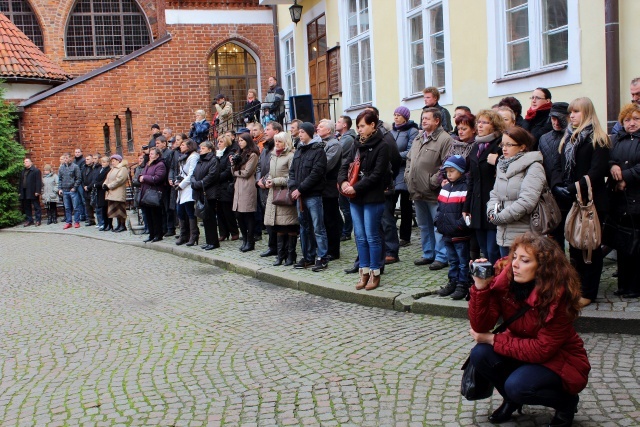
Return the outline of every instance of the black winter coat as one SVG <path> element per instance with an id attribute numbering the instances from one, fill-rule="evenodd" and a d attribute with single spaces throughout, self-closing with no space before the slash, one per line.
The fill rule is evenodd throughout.
<path id="1" fill-rule="evenodd" d="M 228 146 L 225 150 L 221 157 L 219 159 L 219 164 L 218 168 L 219 172 L 219 178 L 216 190 L 216 199 L 222 202 L 233 202 L 234 192 L 234 182 L 235 180 L 232 171 L 231 164 L 229 160 L 229 155 L 235 154 L 236 150 L 232 146 Z"/>
<path id="2" fill-rule="evenodd" d="M 99 172 L 100 167 L 95 165 L 89 166 L 85 165 L 83 172 L 82 170 L 83 180 L 83 186 L 87 187 L 87 191 L 84 192 L 84 196 L 86 200 L 90 200 L 91 196 L 91 191 L 93 187 L 93 184 Z"/>
<path id="3" fill-rule="evenodd" d="M 471 215 L 471 229 L 495 230 L 496 226 L 492 224 L 488 221 L 486 216 L 487 204 L 490 198 L 490 193 L 494 186 L 496 175 L 496 166 L 488 163 L 487 158 L 489 154 L 501 154 L 501 150 L 500 146 L 502 139 L 501 135 L 489 143 L 488 147 L 484 150 L 478 159 L 478 144 L 476 143 L 470 152 L 467 158 L 470 170 L 469 174 L 469 178 L 467 182 L 468 193 L 463 210 Z"/>
<path id="4" fill-rule="evenodd" d="M 97 203 L 96 207 L 103 207 L 107 206 L 105 199 L 105 191 L 102 186 L 110 170 L 110 166 L 104 167 L 97 168 L 98 171 L 94 180 L 92 186 L 97 192 Z"/>
<path id="5" fill-rule="evenodd" d="M 625 192 L 615 191 L 615 182 L 612 177 L 608 177 L 613 191 L 611 194 L 611 211 L 616 214 L 620 215 L 624 213 L 634 215 L 640 215 L 640 131 L 633 134 L 629 134 L 623 129 L 616 134 L 612 136 L 612 140 L 613 146 L 610 152 L 610 166 L 617 165 L 622 169 L 622 177 L 626 184 Z"/>
<path id="6" fill-rule="evenodd" d="M 19 200 L 34 200 L 38 198 L 35 194 L 41 195 L 42 191 L 42 176 L 40 170 L 33 165 L 28 169 L 24 168 L 22 171 L 19 186 Z"/>
<path id="7" fill-rule="evenodd" d="M 471 229 L 468 228 L 462 216 L 463 208 L 466 198 L 468 189 L 466 176 L 463 176 L 455 182 L 450 182 L 443 186 L 438 197 L 438 209 L 435 222 L 436 229 L 444 236 L 451 238 L 468 238 L 471 234 Z"/>
<path id="8" fill-rule="evenodd" d="M 260 123 L 260 117 L 261 101 L 256 99 L 250 102 L 246 102 L 241 114 L 245 122 L 245 123 L 249 123 L 256 122 Z"/>
<path id="9" fill-rule="evenodd" d="M 524 120 L 522 127 L 527 130 L 533 135 L 535 142 L 533 146 L 530 151 L 538 150 L 538 144 L 541 136 L 553 129 L 549 116 L 551 110 L 538 110 L 534 118 L 530 120 Z"/>
<path id="10" fill-rule="evenodd" d="M 558 197 L 557 201 L 561 210 L 569 210 L 577 192 L 576 182 L 580 179 L 580 184 L 583 200 L 586 201 L 588 193 L 586 181 L 583 176 L 589 175 L 592 186 L 593 198 L 600 221 L 604 220 L 604 214 L 608 212 L 609 208 L 609 201 L 608 192 L 605 183 L 605 177 L 609 176 L 609 148 L 599 146 L 593 147 L 592 138 L 592 133 L 574 149 L 575 164 L 571 171 L 571 175 L 568 180 L 564 180 L 564 171 L 566 168 L 566 144 L 565 144 L 554 169 L 552 180 L 554 182 L 567 187 L 572 196 L 572 200 L 564 200 Z"/>
<path id="11" fill-rule="evenodd" d="M 216 198 L 216 194 L 217 186 L 220 180 L 219 162 L 215 152 L 210 152 L 204 155 L 201 155 L 195 168 L 191 178 L 192 197 L 194 201 L 199 200 L 204 201 L 203 194 L 206 194 L 206 200 L 212 200 Z"/>
<path id="12" fill-rule="evenodd" d="M 378 130 L 375 134 L 370 137 L 364 144 L 358 138 L 354 143 L 353 147 L 346 162 L 342 164 L 338 176 L 338 186 L 347 180 L 349 166 L 355 159 L 356 152 L 359 152 L 360 160 L 360 171 L 359 178 L 353 187 L 356 192 L 355 198 L 350 199 L 350 203 L 361 204 L 376 204 L 385 202 L 385 190 L 390 180 L 390 165 L 389 154 L 390 148 L 389 144 L 384 141 L 382 133 Z"/>
<path id="13" fill-rule="evenodd" d="M 321 197 L 324 189 L 327 161 L 326 154 L 324 150 L 324 144 L 319 138 L 315 139 L 306 145 L 301 143 L 295 153 L 292 162 L 289 173 L 288 188 L 293 191 L 297 189 L 303 197 Z"/>
<path id="14" fill-rule="evenodd" d="M 545 171 L 547 182 L 550 188 L 551 188 L 562 183 L 553 183 L 553 170 L 560 156 L 558 149 L 564 133 L 564 129 L 560 131 L 552 130 L 546 133 L 540 138 L 538 148 L 543 156 L 543 164 Z"/>

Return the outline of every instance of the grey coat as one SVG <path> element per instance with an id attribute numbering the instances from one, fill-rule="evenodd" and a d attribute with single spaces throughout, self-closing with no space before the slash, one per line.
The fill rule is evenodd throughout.
<path id="1" fill-rule="evenodd" d="M 268 190 L 268 196 L 267 200 L 264 220 L 264 224 L 269 226 L 280 225 L 278 226 L 298 225 L 298 215 L 295 205 L 289 206 L 276 206 L 272 204 L 274 191 L 282 189 L 287 190 L 289 171 L 294 155 L 293 151 L 283 152 L 280 156 L 276 156 L 275 149 L 272 153 L 270 161 L 270 172 L 267 178 L 273 180 L 273 187 Z"/>
<path id="2" fill-rule="evenodd" d="M 498 166 L 494 187 L 490 194 L 490 198 L 486 209 L 487 217 L 494 214 L 495 205 L 498 204 L 498 213 L 494 217 L 493 223 L 497 226 L 497 245 L 505 247 L 510 246 L 518 235 L 530 230 L 530 215 L 540 200 L 540 195 L 546 183 L 546 179 L 542 155 L 539 151 L 526 152 L 522 157 L 512 162 L 506 172 L 502 172 Z"/>

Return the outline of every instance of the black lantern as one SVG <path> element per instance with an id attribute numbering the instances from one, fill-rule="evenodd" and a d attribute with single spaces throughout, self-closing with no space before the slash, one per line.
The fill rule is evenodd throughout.
<path id="1" fill-rule="evenodd" d="M 297 24 L 301 19 L 302 12 L 303 6 L 297 4 L 297 0 L 294 0 L 294 4 L 289 8 L 291 19 L 293 23 Z"/>

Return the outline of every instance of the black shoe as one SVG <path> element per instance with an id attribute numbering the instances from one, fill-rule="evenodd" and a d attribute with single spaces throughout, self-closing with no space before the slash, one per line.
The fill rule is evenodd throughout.
<path id="1" fill-rule="evenodd" d="M 424 265 L 428 265 L 434 263 L 434 259 L 420 258 L 414 261 L 414 265 L 419 266 Z"/>
<path id="2" fill-rule="evenodd" d="M 301 260 L 296 263 L 295 263 L 293 267 L 296 269 L 305 269 L 310 266 L 315 264 L 311 261 L 305 260 L 303 257 Z"/>
<path id="3" fill-rule="evenodd" d="M 356 266 L 353 267 L 348 269 L 344 269 L 344 272 L 347 274 L 352 274 L 357 273 L 359 272 L 359 268 Z"/>
<path id="4" fill-rule="evenodd" d="M 622 296 L 628 291 L 621 289 L 614 291 L 613 294 L 615 296 Z"/>
<path id="5" fill-rule="evenodd" d="M 466 298 L 468 294 L 470 285 L 468 284 L 462 283 L 458 283 L 456 286 L 455 290 L 451 295 L 452 300 L 460 300 Z"/>
<path id="6" fill-rule="evenodd" d="M 449 282 L 448 284 L 442 287 L 436 292 L 439 296 L 444 297 L 449 296 L 455 292 L 456 288 L 456 283 L 454 282 Z"/>
<path id="7" fill-rule="evenodd" d="M 508 421 L 511 419 L 513 413 L 517 410 L 522 415 L 522 405 L 520 405 L 504 400 L 500 407 L 489 416 L 488 419 L 491 423 L 498 424 Z"/>
<path id="8" fill-rule="evenodd" d="M 209 251 L 214 249 L 219 248 L 219 245 L 218 245 L 208 244 L 210 245 L 205 245 L 205 247 L 203 248 L 205 251 Z"/>
<path id="9" fill-rule="evenodd" d="M 175 236 L 176 234 L 175 230 L 169 230 L 162 236 L 165 237 Z"/>
<path id="10" fill-rule="evenodd" d="M 342 236 L 341 236 L 340 240 L 341 242 L 349 240 L 351 240 L 351 235 L 344 235 Z"/>
<path id="11" fill-rule="evenodd" d="M 283 259 L 285 258 L 281 258 L 277 257 L 275 262 L 271 265 L 275 266 L 279 266 L 282 265 L 285 260 Z"/>
<path id="12" fill-rule="evenodd" d="M 154 238 L 150 236 L 145 240 L 143 241 L 144 243 L 151 242 L 155 239 Z"/>
<path id="13" fill-rule="evenodd" d="M 328 261 L 324 258 L 317 258 L 315 264 L 312 268 L 312 272 L 316 272 L 324 270 L 328 267 Z"/>
<path id="14" fill-rule="evenodd" d="M 549 427 L 570 427 L 573 421 L 575 413 L 577 413 L 577 407 L 579 400 L 579 396 L 575 394 L 575 403 L 572 403 L 570 407 L 564 410 L 556 410 L 555 414 L 549 424 Z"/>
<path id="15" fill-rule="evenodd" d="M 256 234 L 254 237 L 254 241 L 261 241 L 262 239 L 262 235 L 260 234 Z"/>
<path id="16" fill-rule="evenodd" d="M 161 237 L 156 237 L 151 241 L 154 242 L 158 242 L 163 240 L 163 238 Z"/>
<path id="17" fill-rule="evenodd" d="M 636 298 L 640 297 L 640 292 L 627 292 L 629 293 L 625 293 L 621 296 L 624 298 Z"/>
<path id="18" fill-rule="evenodd" d="M 444 262 L 445 263 L 435 260 L 429 267 L 430 270 L 435 271 L 442 269 L 448 266 L 448 263 Z"/>
<path id="19" fill-rule="evenodd" d="M 399 244 L 400 247 L 406 247 L 411 245 L 411 242 L 406 240 L 400 239 Z"/>
<path id="20" fill-rule="evenodd" d="M 265 252 L 260 253 L 260 257 L 267 257 L 277 255 L 277 250 L 273 248 L 269 247 Z"/>
<path id="21" fill-rule="evenodd" d="M 241 252 L 245 252 L 252 251 L 255 249 L 254 243 L 251 242 L 250 244 L 249 241 L 245 247 L 241 249 Z"/>
<path id="22" fill-rule="evenodd" d="M 619 275 L 619 270 L 616 270 L 612 275 L 612 277 L 617 278 Z"/>

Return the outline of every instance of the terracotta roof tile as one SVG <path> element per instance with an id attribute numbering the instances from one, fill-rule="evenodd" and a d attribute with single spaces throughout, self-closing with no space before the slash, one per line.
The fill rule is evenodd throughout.
<path id="1" fill-rule="evenodd" d="M 64 81 L 70 80 L 70 77 L 66 72 L 53 62 L 22 32 L 3 14 L 0 13 L 0 78 L 5 77 L 22 77 Z"/>

